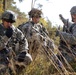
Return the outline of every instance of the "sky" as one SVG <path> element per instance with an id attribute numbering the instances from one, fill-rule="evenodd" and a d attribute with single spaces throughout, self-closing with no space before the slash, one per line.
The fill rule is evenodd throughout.
<path id="1" fill-rule="evenodd" d="M 47 19 L 48 18 L 52 23 L 52 25 L 57 26 L 55 25 L 59 26 L 59 25 L 63 26 L 63 24 L 59 17 L 59 14 L 62 14 L 67 20 L 68 18 L 70 22 L 71 21 L 70 10 L 72 7 L 73 6 L 75 6 L 76 4 L 76 0 L 36 0 L 34 7 L 37 8 L 38 8 L 37 4 L 41 3 L 39 4 L 43 5 L 41 9 L 42 9 L 43 14 L 43 18 Z M 25 12 L 25 14 L 29 14 L 28 13 L 31 9 L 31 4 L 32 0 L 24 0 L 24 1 L 20 3 L 18 0 L 13 0 L 16 2 L 16 6 L 20 9 L 21 12 Z"/>

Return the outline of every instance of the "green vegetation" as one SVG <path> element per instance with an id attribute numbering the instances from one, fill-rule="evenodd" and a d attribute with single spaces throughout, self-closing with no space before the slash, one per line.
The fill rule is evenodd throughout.
<path id="1" fill-rule="evenodd" d="M 36 58 L 26 69 L 25 72 L 26 70 L 26 75 L 50 75 L 55 73 L 57 75 L 56 72 L 57 74 L 57 70 L 55 68 L 48 59 L 46 55 L 44 54 L 42 55 L 40 55 L 37 57 Z M 6 8 L 4 9 L 3 1 L 5 0 L 0 0 L 0 16 L 1 14 L 4 10 L 13 10 L 18 16 L 17 20 L 15 24 L 15 26 L 17 26 L 23 23 L 24 21 L 25 23 L 28 19 L 27 17 L 26 19 L 26 14 L 24 12 L 20 12 L 20 11 L 15 5 L 15 4 L 14 0 L 6 0 Z M 53 39 L 56 45 L 58 46 L 59 42 L 59 37 L 55 37 L 57 27 L 52 26 L 52 24 L 48 19 L 47 21 L 43 18 L 41 18 L 40 22 L 43 23 L 43 24 L 48 31 L 49 33 L 49 37 Z M 73 67 L 76 72 L 76 64 L 75 63 L 71 63 L 71 64 Z"/>

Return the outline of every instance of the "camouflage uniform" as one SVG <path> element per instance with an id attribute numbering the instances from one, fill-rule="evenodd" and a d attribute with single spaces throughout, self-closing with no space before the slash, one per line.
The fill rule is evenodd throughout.
<path id="1" fill-rule="evenodd" d="M 31 54 L 34 60 L 35 58 L 39 52 L 43 51 L 41 49 L 43 49 L 43 48 L 41 48 L 41 43 L 43 43 L 45 46 L 49 46 L 51 49 L 54 49 L 54 43 L 53 40 L 50 39 L 50 40 L 47 38 L 48 37 L 48 33 L 47 30 L 45 28 L 41 23 L 38 22 L 38 23 L 35 23 L 33 21 L 29 21 L 23 24 L 18 27 L 24 34 L 28 41 L 28 44 L 29 44 L 29 51 Z M 38 10 L 38 9 L 32 9 L 29 13 L 29 15 L 32 18 L 32 17 L 41 17 L 41 11 Z M 39 51 L 40 50 L 40 51 Z"/>
<path id="2" fill-rule="evenodd" d="M 13 30 L 13 34 L 11 38 L 10 39 L 5 36 L 6 29 L 4 28 L 2 24 L 0 26 L 0 43 L 1 41 L 0 46 L 0 50 L 1 50 L 5 47 L 11 48 L 9 47 L 13 48 L 11 49 L 15 51 L 16 54 L 17 52 L 17 54 L 21 52 L 21 51 L 25 51 L 26 50 L 27 52 L 28 48 L 28 44 L 26 39 L 24 39 L 24 35 L 23 34 L 19 29 L 14 27 L 15 26 L 12 26 Z M 16 49 L 15 46 L 16 48 L 16 43 L 17 45 L 19 42 L 20 47 L 19 45 Z M 3 31 L 3 32 L 2 33 L 2 31 Z M 21 44 L 22 45 L 20 45 L 20 44 Z"/>
<path id="3" fill-rule="evenodd" d="M 68 20 L 70 19 L 66 19 L 61 15 L 63 14 L 59 14 L 59 16 L 64 25 L 63 26 L 63 31 L 65 32 L 69 32 L 69 29 L 70 27 L 73 23 Z"/>
<path id="4" fill-rule="evenodd" d="M 3 66 L 3 68 L 0 67 L 0 74 L 3 75 L 10 75 L 12 74 L 8 74 L 6 73 L 10 73 L 10 70 L 8 66 L 10 64 L 10 60 L 15 59 L 17 59 L 17 61 L 20 55 L 20 53 L 25 52 L 26 52 L 27 55 L 28 51 L 28 43 L 22 32 L 17 28 L 16 29 L 14 25 L 11 26 L 13 33 L 11 37 L 7 37 L 6 33 L 8 31 L 7 30 L 4 26 L 3 24 L 4 23 L 0 24 L 0 59 L 1 63 L 0 61 L 0 66 Z M 15 22 L 13 19 L 8 20 L 7 18 L 11 16 L 8 16 L 11 14 L 13 17 L 12 13 L 8 12 L 9 11 L 5 11 L 2 16 L 3 16 L 2 19 L 3 20 L 8 21 L 12 23 Z M 29 59 L 26 60 L 27 57 L 25 57 L 26 63 L 28 60 Z M 9 36 L 10 34 L 10 32 L 7 33 Z M 22 59 L 24 59 L 23 57 Z M 11 22 L 12 21 L 14 22 Z M 15 61 L 14 62 L 15 64 Z M 11 65 L 12 67 L 12 64 Z"/>
<path id="5" fill-rule="evenodd" d="M 64 29 L 63 32 L 62 31 L 58 31 L 59 32 L 60 39 L 62 39 L 60 40 L 60 45 L 59 48 L 64 56 L 69 62 L 75 59 L 75 56 L 76 56 L 76 51 L 75 50 L 76 49 L 76 23 L 67 22 L 67 20 L 62 17 L 61 17 L 61 19 L 63 22 L 64 23 Z M 76 7 L 74 7 L 74 9 L 72 7 L 70 11 L 71 12 L 71 14 L 76 14 Z M 66 24 L 66 22 L 68 23 Z M 66 24 L 66 25 L 65 24 Z M 65 26 L 66 26 L 66 27 Z"/>

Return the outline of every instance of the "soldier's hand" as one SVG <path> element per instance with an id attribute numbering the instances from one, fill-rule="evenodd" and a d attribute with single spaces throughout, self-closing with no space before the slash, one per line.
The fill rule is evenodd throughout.
<path id="1" fill-rule="evenodd" d="M 26 52 L 21 52 L 18 57 L 18 61 L 21 62 L 23 62 L 25 58 L 26 54 Z"/>
<path id="2" fill-rule="evenodd" d="M 13 30 L 10 26 L 6 31 L 5 35 L 9 38 L 11 37 L 13 33 Z"/>

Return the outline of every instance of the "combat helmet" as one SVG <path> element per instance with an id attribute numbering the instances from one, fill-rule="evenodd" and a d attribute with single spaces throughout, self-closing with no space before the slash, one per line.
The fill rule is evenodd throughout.
<path id="1" fill-rule="evenodd" d="M 71 14 L 76 14 L 76 6 L 73 6 L 70 11 Z"/>
<path id="2" fill-rule="evenodd" d="M 41 10 L 34 8 L 28 13 L 28 14 L 30 18 L 35 17 L 41 17 L 42 12 L 41 11 Z"/>
<path id="3" fill-rule="evenodd" d="M 2 14 L 1 19 L 7 20 L 13 23 L 17 20 L 16 19 L 15 15 L 13 11 L 8 10 L 6 11 Z"/>

